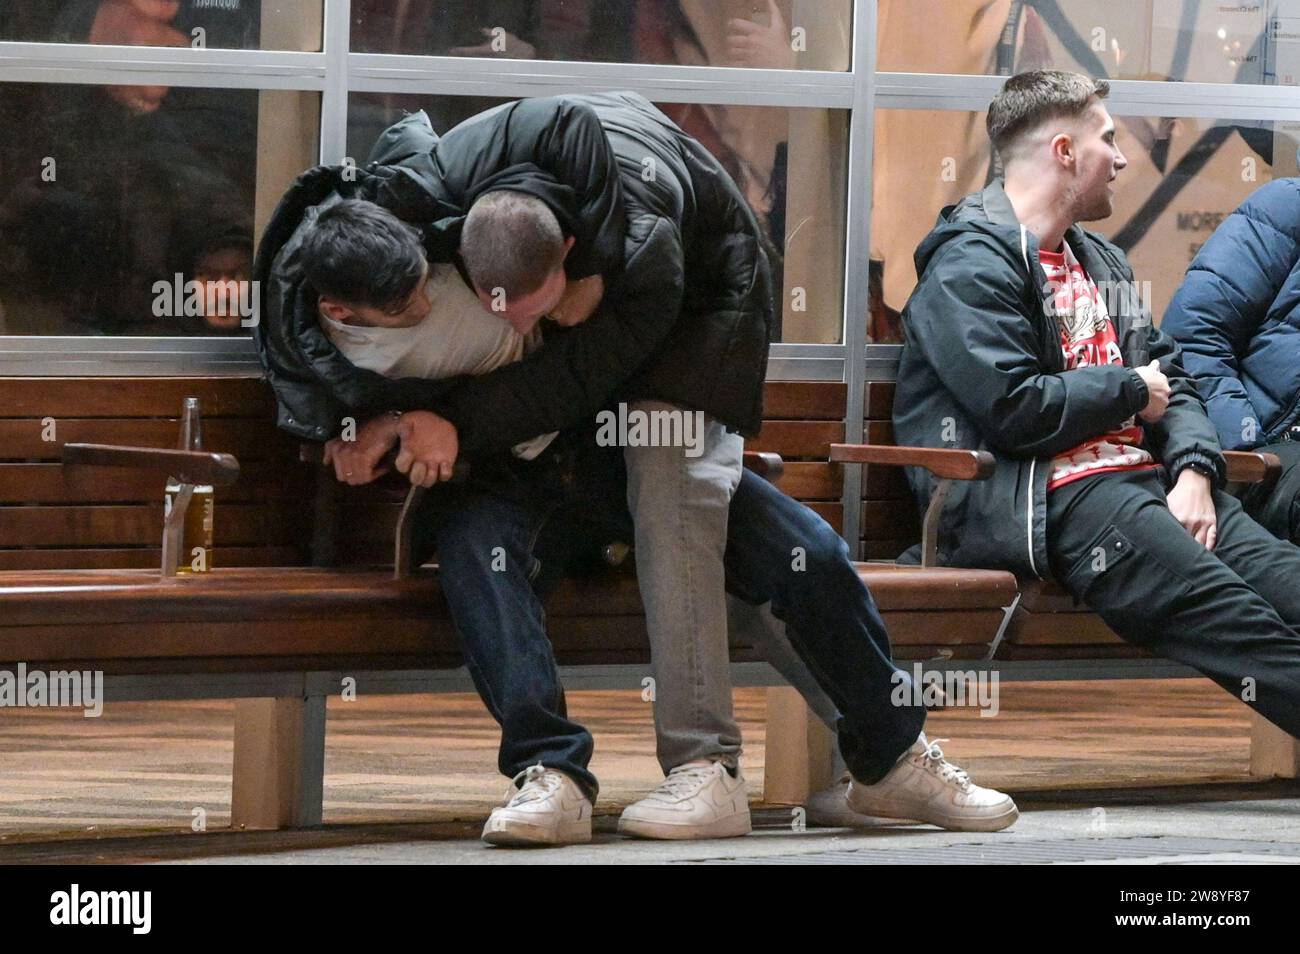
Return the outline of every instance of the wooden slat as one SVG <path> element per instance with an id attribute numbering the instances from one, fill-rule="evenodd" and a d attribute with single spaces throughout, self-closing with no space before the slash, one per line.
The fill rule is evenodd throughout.
<path id="1" fill-rule="evenodd" d="M 199 397 L 203 417 L 244 417 L 274 421 L 276 405 L 270 387 L 256 377 L 129 377 L 97 378 L 75 377 L 0 378 L 0 417 L 10 418 L 167 417 L 178 415 L 186 397 Z"/>
<path id="2" fill-rule="evenodd" d="M 797 500 L 836 500 L 841 498 L 843 485 L 843 475 L 841 470 L 826 463 L 794 462 L 786 465 L 784 476 L 776 485 L 783 491 Z"/>
<path id="3" fill-rule="evenodd" d="M 913 506 L 901 506 L 896 501 L 865 501 L 862 506 L 861 536 L 867 540 L 890 540 L 895 539 L 918 540 L 920 532 L 920 518 Z"/>
<path id="4" fill-rule="evenodd" d="M 53 430 L 55 441 L 44 441 L 46 430 L 40 419 L 0 419 L 0 459 L 36 461 L 40 460 L 59 461 L 63 443 L 81 442 L 145 446 L 168 448 L 176 446 L 180 425 L 176 418 L 136 419 L 101 419 L 79 417 L 56 419 Z M 204 446 L 209 450 L 235 455 L 242 463 L 262 458 L 297 459 L 297 442 L 275 428 L 270 417 L 265 421 L 226 418 L 208 419 L 205 413 L 203 423 Z"/>
<path id="5" fill-rule="evenodd" d="M 96 569 L 155 569 L 159 566 L 161 557 L 159 548 L 138 547 L 134 548 L 109 548 L 0 550 L 0 571 Z M 214 565 L 222 567 L 268 567 L 291 566 L 301 563 L 302 556 L 296 547 L 277 546 L 273 547 L 216 547 L 209 561 Z M 391 563 L 392 554 L 390 545 L 385 555 Z"/>
<path id="6" fill-rule="evenodd" d="M 843 420 L 847 396 L 846 384 L 839 382 L 803 381 L 770 381 L 765 384 L 764 399 L 764 417 L 770 419 L 816 420 Z"/>
<path id="7" fill-rule="evenodd" d="M 27 503 L 54 504 L 151 502 L 163 495 L 166 478 L 155 473 L 116 467 L 67 467 L 57 464 L 31 463 L 0 464 L 0 503 Z M 308 487 L 301 466 L 256 462 L 245 466 L 241 460 L 240 477 L 235 483 L 215 490 L 217 501 L 250 502 L 269 500 L 296 501 L 299 506 Z"/>
<path id="8" fill-rule="evenodd" d="M 911 503 L 913 499 L 903 468 L 880 465 L 864 465 L 865 474 L 863 484 L 864 488 L 863 499 L 883 499 L 904 500 Z"/>
<path id="9" fill-rule="evenodd" d="M 787 461 L 799 458 L 814 458 L 826 460 L 831 442 L 843 441 L 844 425 L 839 421 L 809 421 L 765 420 L 760 435 L 746 442 L 745 449 L 752 451 L 771 451 L 779 454 Z"/>
<path id="10" fill-rule="evenodd" d="M 66 548 L 77 548 L 95 545 L 116 546 L 151 545 L 161 540 L 162 504 L 160 500 L 153 505 L 116 505 L 0 507 L 0 547 L 40 546 Z M 223 503 L 218 499 L 215 514 L 214 541 L 216 546 L 247 546 L 265 543 L 286 545 L 300 542 L 302 534 L 293 524 L 298 517 L 278 505 Z"/>
<path id="11" fill-rule="evenodd" d="M 889 421 L 892 416 L 892 408 L 896 390 L 895 383 L 891 381 L 870 381 L 866 383 L 864 409 L 864 417 L 869 420 Z"/>

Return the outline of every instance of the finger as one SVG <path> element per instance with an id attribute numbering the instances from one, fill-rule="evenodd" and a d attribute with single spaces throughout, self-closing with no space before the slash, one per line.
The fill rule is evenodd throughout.
<path id="1" fill-rule="evenodd" d="M 411 470 L 415 459 L 413 454 L 408 450 L 404 448 L 398 454 L 395 461 L 395 465 L 398 471 L 404 474 Z"/>
<path id="2" fill-rule="evenodd" d="M 326 442 L 323 449 L 323 458 L 322 463 L 327 466 L 331 464 L 334 452 L 334 441 L 332 440 Z"/>
<path id="3" fill-rule="evenodd" d="M 445 482 L 450 481 L 454 470 L 454 463 L 450 461 L 442 461 L 438 467 L 438 476 L 441 481 Z"/>
<path id="4" fill-rule="evenodd" d="M 411 485 L 423 484 L 424 480 L 427 475 L 427 468 L 424 462 L 418 460 L 410 468 L 408 475 Z"/>
<path id="5" fill-rule="evenodd" d="M 1206 546 L 1208 550 L 1214 550 L 1217 543 L 1217 524 L 1211 524 L 1208 529 L 1207 533 Z"/>
<path id="6" fill-rule="evenodd" d="M 1154 359 L 1147 365 L 1147 369 L 1159 370 L 1160 366 L 1158 360 Z"/>

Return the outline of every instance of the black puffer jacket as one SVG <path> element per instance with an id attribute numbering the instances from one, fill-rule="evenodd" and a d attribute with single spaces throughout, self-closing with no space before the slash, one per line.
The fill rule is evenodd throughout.
<path id="1" fill-rule="evenodd" d="M 733 182 L 710 155 L 639 95 L 620 93 L 527 100 L 506 105 L 472 118 L 438 139 L 421 113 L 406 118 L 383 134 L 366 168 L 318 167 L 302 175 L 282 201 L 264 236 L 255 265 L 263 305 L 254 339 L 280 403 L 279 425 L 298 436 L 321 440 L 336 434 L 345 415 L 365 417 L 389 410 L 433 409 L 457 425 L 463 454 L 498 452 L 537 434 L 583 425 L 613 399 L 657 398 L 704 411 L 746 435 L 758 431 L 772 313 L 771 280 L 756 221 Z M 606 282 L 605 302 L 586 323 L 553 335 L 525 360 L 479 377 L 434 382 L 417 379 L 390 380 L 351 365 L 319 329 L 314 291 L 304 285 L 296 258 L 303 227 L 315 214 L 314 207 L 342 196 L 373 200 L 422 229 L 431 261 L 455 261 L 465 211 L 479 193 L 502 187 L 527 192 L 545 200 L 577 242 L 565 266 L 571 279 L 602 273 Z"/>
<path id="2" fill-rule="evenodd" d="M 1020 223 L 999 181 L 943 210 L 938 225 L 919 246 L 915 258 L 920 281 L 903 313 L 905 336 L 893 413 L 897 443 L 914 446 L 988 450 L 997 464 L 988 481 L 956 481 L 943 510 L 939 547 L 941 562 L 959 566 L 1008 569 L 1027 577 L 1050 577 L 1046 528 L 1047 485 L 1052 457 L 1115 428 L 1144 408 L 1150 395 L 1135 369 L 1158 359 L 1173 393 L 1161 421 L 1144 425 L 1145 445 L 1172 476 L 1195 461 L 1215 470 L 1222 482 L 1225 467 L 1215 431 L 1173 339 L 1156 328 L 1135 291 L 1132 270 L 1120 249 L 1096 234 L 1072 225 L 1064 237 L 1089 276 L 1106 295 L 1125 365 L 1098 365 L 1065 371 L 1059 333 L 1046 300 L 1053 293 L 1040 264 L 1037 237 Z M 908 478 L 921 506 L 928 502 L 935 482 L 927 471 L 909 467 Z"/>

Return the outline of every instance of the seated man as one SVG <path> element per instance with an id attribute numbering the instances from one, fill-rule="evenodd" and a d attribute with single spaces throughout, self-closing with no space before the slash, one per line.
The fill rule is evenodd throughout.
<path id="1" fill-rule="evenodd" d="M 1294 736 L 1300 729 L 1300 550 L 1269 535 L 1223 490 L 1223 458 L 1202 400 L 1182 366 L 1178 346 L 1155 326 L 1133 294 L 1133 272 L 1119 248 L 1075 223 L 1106 218 L 1112 210 L 1112 182 L 1126 165 L 1104 104 L 1109 85 L 1070 72 L 1036 71 L 1009 78 L 987 112 L 989 135 L 1004 164 L 1006 178 L 946 209 L 915 255 L 920 281 L 904 312 L 905 339 L 893 416 L 900 444 L 986 450 L 997 460 L 992 478 L 954 486 L 943 515 L 939 554 L 952 565 L 1011 569 L 1024 578 L 1055 578 L 1127 641 L 1196 668 Z M 931 479 L 918 470 L 908 474 L 919 500 L 929 500 Z"/>
<path id="2" fill-rule="evenodd" d="M 257 330 L 281 403 L 282 423 L 312 432 L 326 428 L 330 408 L 416 408 L 394 420 L 380 416 L 361 427 L 356 443 L 331 456 L 356 462 L 349 480 L 368 480 L 376 462 L 401 433 L 399 464 L 419 482 L 446 476 L 457 454 L 429 453 L 426 431 L 439 432 L 424 407 L 445 407 L 445 395 L 459 396 L 460 421 L 493 422 L 472 432 L 476 473 L 480 458 L 543 432 L 578 429 L 627 377 L 643 365 L 664 334 L 649 326 L 680 262 L 652 237 L 673 234 L 673 225 L 640 213 L 628 231 L 626 261 L 601 312 L 579 323 L 563 299 L 564 274 L 551 275 L 553 256 L 541 256 L 525 292 L 538 288 L 559 299 L 561 314 L 579 326 L 554 336 L 525 360 L 464 381 L 390 380 L 340 358 L 332 345 L 312 337 L 307 321 L 320 311 L 359 326 L 406 323 L 425 309 L 421 285 L 426 262 L 417 239 L 364 222 L 340 228 L 323 268 L 299 227 L 313 190 L 335 189 L 378 196 L 408 211 L 426 211 L 423 196 L 444 190 L 411 191 L 407 170 L 423 171 L 426 159 L 404 146 L 396 153 L 414 158 L 410 166 L 312 171 L 284 203 L 268 234 L 282 243 L 264 240 L 258 273 L 266 275 L 274 258 L 272 306 Z M 977 788 L 918 735 L 924 712 L 888 704 L 894 674 L 883 626 L 836 533 L 810 511 L 746 473 L 731 496 L 724 562 L 728 587 L 753 605 L 771 604 L 805 654 L 819 659 L 819 678 L 841 713 L 841 747 L 864 801 L 874 798 L 895 818 L 920 818 L 955 827 L 1001 828 L 1015 820 L 1015 806 L 1004 796 Z M 483 602 L 484 589 L 500 594 L 487 609 L 497 620 L 464 640 L 469 657 L 480 640 L 487 665 L 475 677 L 500 678 L 488 701 L 503 723 L 503 769 L 544 765 L 494 819 L 512 830 L 498 831 L 490 819 L 487 835 L 511 838 L 528 827 L 542 834 L 534 840 L 578 840 L 586 801 L 587 831 L 595 781 L 585 776 L 585 759 L 521 761 L 519 753 L 548 740 L 526 719 L 514 720 L 505 707 L 523 706 L 558 714 L 561 705 L 538 604 L 526 585 L 535 565 L 530 532 L 496 543 L 520 572 L 490 572 L 482 544 L 452 563 L 440 533 L 445 585 L 463 595 L 447 594 L 462 632 L 473 612 L 456 613 L 458 600 Z M 527 649 L 493 650 L 502 626 L 528 631 Z M 509 671 L 524 675 L 524 686 L 556 686 L 546 698 L 522 696 Z M 522 320 L 512 307 L 502 320 L 484 311 L 502 330 Z M 317 218 L 346 226 L 346 215 L 327 209 Z M 445 148 L 457 132 L 438 143 L 439 168 L 451 161 Z M 671 780 L 665 799 L 680 798 L 684 779 Z M 569 262 L 583 243 L 568 244 L 562 257 L 570 279 Z M 742 423 L 758 411 L 742 401 L 735 414 Z M 672 355 L 681 352 L 689 337 L 664 344 Z M 538 666 L 550 667 L 549 681 L 527 675 Z M 496 202 L 487 188 L 469 209 L 472 220 L 478 201 Z M 572 111 L 571 101 L 531 106 Z M 671 362 L 658 380 L 672 387 Z M 573 821 L 572 830 L 557 831 L 559 817 Z M 465 125 L 482 134 L 483 116 Z M 588 379 L 568 380 L 574 369 L 588 372 Z M 537 220 L 512 229 L 527 235 Z M 473 399 L 487 388 L 495 400 Z M 480 359 L 466 354 L 466 372 Z M 501 537 L 464 534 L 467 541 Z M 355 175 L 356 189 L 339 188 Z M 473 293 L 467 279 L 457 294 Z M 730 391 L 751 377 L 747 369 Z M 791 560 L 801 548 L 808 561 Z M 468 153 L 481 162 L 487 150 Z M 442 275 L 460 273 L 453 264 Z"/>
<path id="3" fill-rule="evenodd" d="M 1285 178 L 1260 188 L 1223 222 L 1198 253 L 1165 316 L 1161 327 L 1183 348 L 1186 367 L 1206 399 L 1209 416 L 1225 450 L 1264 450 L 1280 456 L 1285 472 L 1274 486 L 1250 485 L 1241 497 L 1245 511 L 1278 537 L 1300 544 L 1300 337 L 1300 178 Z"/>

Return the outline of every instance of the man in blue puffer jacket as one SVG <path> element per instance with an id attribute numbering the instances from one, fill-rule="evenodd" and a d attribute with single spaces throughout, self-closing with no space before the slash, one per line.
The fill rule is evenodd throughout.
<path id="1" fill-rule="evenodd" d="M 1246 511 L 1275 535 L 1300 543 L 1300 178 L 1284 178 L 1258 189 L 1220 226 L 1194 259 L 1164 318 L 1162 329 L 1176 340 L 1184 352 L 1186 370 L 1195 378 L 1224 450 L 1267 450 L 1283 459 L 1283 475 L 1273 488 L 1250 487 L 1242 498 Z"/>

